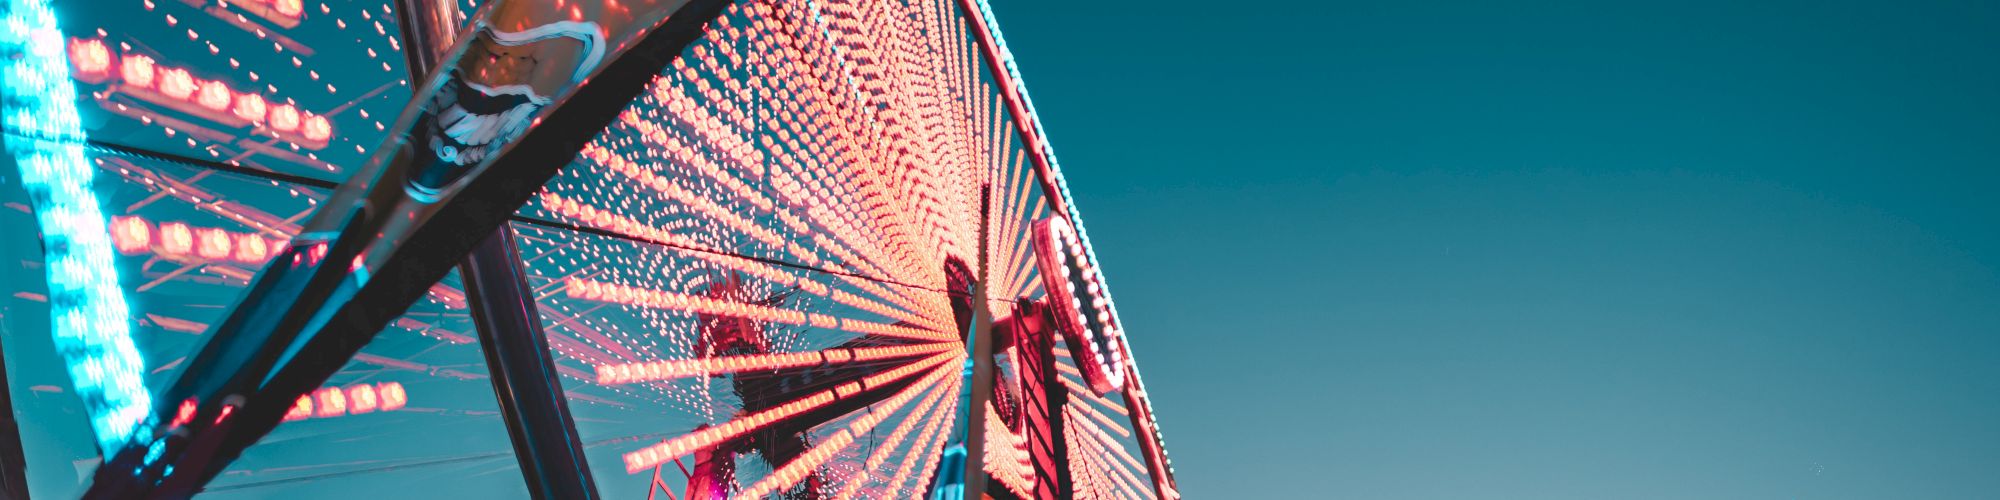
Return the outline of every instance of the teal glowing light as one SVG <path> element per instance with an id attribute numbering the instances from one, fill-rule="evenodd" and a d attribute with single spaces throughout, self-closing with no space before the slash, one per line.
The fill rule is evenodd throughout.
<path id="1" fill-rule="evenodd" d="M 109 453 L 150 427 L 152 398 L 143 382 L 144 363 L 132 339 L 128 306 L 114 269 L 113 250 L 105 216 L 91 187 L 94 172 L 83 151 L 85 137 L 75 105 L 76 93 L 70 79 L 65 42 L 46 0 L 0 0 L 0 93 L 0 126 L 5 126 L 5 151 L 15 159 L 21 181 L 30 196 L 43 238 L 54 342 L 89 416 L 100 448 Z"/>

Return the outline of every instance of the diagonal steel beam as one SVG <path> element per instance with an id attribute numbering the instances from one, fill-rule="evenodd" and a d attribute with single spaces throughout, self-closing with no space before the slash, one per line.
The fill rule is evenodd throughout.
<path id="1" fill-rule="evenodd" d="M 398 121 L 397 133 L 308 221 L 303 232 L 258 275 L 243 298 L 156 405 L 157 426 L 114 453 L 98 469 L 86 498 L 179 498 L 191 496 L 245 449 L 274 428 L 299 395 L 316 388 L 516 210 L 657 77 L 725 6 L 722 0 L 630 0 L 608 7 L 595 3 L 578 19 L 546 2 L 523 0 L 491 2 L 474 17 L 472 35 L 443 59 L 446 70 L 428 80 Z M 539 105 L 520 114 L 485 116 L 499 132 L 470 134 L 445 128 L 468 118 L 466 108 Z M 196 403 L 190 419 L 173 419 L 182 401 Z"/>
<path id="2" fill-rule="evenodd" d="M 586 500 L 599 498 L 581 440 L 568 409 L 567 400 L 532 291 L 525 279 L 526 273 L 510 224 L 503 224 L 471 250 L 459 267 L 481 348 L 522 477 L 532 498 Z M 436 70 L 438 59 L 450 53 L 456 38 L 457 0 L 396 0 L 413 79 L 426 80 Z"/>
<path id="3" fill-rule="evenodd" d="M 524 273 L 511 228 L 503 225 L 472 250 L 460 268 L 497 399 L 524 479 L 533 499 L 590 500 L 600 498 L 587 464 L 583 443 L 574 425 L 554 359 Z"/>

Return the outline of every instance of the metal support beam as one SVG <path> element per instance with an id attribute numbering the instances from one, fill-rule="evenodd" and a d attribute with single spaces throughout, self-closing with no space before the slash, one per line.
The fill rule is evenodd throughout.
<path id="1" fill-rule="evenodd" d="M 553 359 L 511 227 L 504 223 L 474 248 L 459 266 L 467 298 L 498 403 L 512 443 L 521 474 L 533 499 L 592 499 L 599 498 Z M 449 53 L 455 42 L 457 11 L 456 0 L 396 0 L 413 82 L 432 79 L 438 62 Z"/>
<path id="2" fill-rule="evenodd" d="M 599 499 L 585 456 L 585 450 L 575 428 L 533 296 L 526 280 L 511 227 L 503 226 L 473 249 L 460 268 L 471 310 L 499 404 L 525 481 L 534 499 Z"/>
<path id="3" fill-rule="evenodd" d="M 995 321 L 987 292 L 988 285 L 993 282 L 987 249 L 988 245 L 981 244 L 977 253 L 977 281 L 972 284 L 972 331 L 965 339 L 974 366 L 969 388 L 968 414 L 965 447 L 966 453 L 964 480 L 965 494 L 973 498 L 983 498 L 990 478 L 983 468 L 986 442 L 986 409 L 992 398 L 995 367 L 993 333 Z M 992 234 L 991 199 L 993 191 L 990 178 L 981 187 L 979 211 L 979 242 L 989 241 Z"/>
<path id="4" fill-rule="evenodd" d="M 1020 376 L 1021 419 L 1027 444 L 1029 462 L 1034 471 L 1034 483 L 1030 498 L 1034 500 L 1067 500 L 1074 497 L 1069 472 L 1065 422 L 1070 391 L 1061 381 L 1054 349 L 1056 334 L 1046 301 L 1017 299 L 1011 315 L 995 326 L 996 330 L 1005 333 L 1014 349 L 1016 368 Z"/>
<path id="5" fill-rule="evenodd" d="M 460 14 L 456 0 L 396 0 L 398 27 L 402 34 L 404 45 L 409 49 L 403 51 L 406 56 L 411 82 L 422 82 L 428 80 L 439 61 L 445 57 L 456 42 L 457 24 Z"/>
<path id="6" fill-rule="evenodd" d="M 967 406 L 969 410 L 965 445 L 966 453 L 964 480 L 965 492 L 968 498 L 978 498 L 986 492 L 989 476 L 983 468 L 986 442 L 986 409 L 992 399 L 995 370 L 993 333 L 994 319 L 989 311 L 984 283 L 974 291 L 974 323 L 973 334 L 966 340 L 972 352 L 973 371 L 970 383 L 970 396 Z"/>

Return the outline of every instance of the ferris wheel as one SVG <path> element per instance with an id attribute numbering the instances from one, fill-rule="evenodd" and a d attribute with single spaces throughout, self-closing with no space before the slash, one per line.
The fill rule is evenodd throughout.
<path id="1" fill-rule="evenodd" d="M 0 450 L 0 474 L 42 496 L 247 498 L 433 494 L 551 498 L 1178 498 L 1170 462 L 1103 272 L 1010 56 L 984 1 L 472 1 L 120 0 L 102 9 L 45 0 L 0 0 L 11 35 L 0 37 L 7 158 L 15 164 L 0 226 L 25 229 L 0 245 L 0 257 L 33 264 L 6 275 L 11 299 L 0 312 L 12 407 L 23 417 L 23 451 Z"/>

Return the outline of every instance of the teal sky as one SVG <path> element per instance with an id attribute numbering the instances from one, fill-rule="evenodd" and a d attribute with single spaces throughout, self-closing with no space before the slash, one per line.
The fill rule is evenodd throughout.
<path id="1" fill-rule="evenodd" d="M 1185 490 L 1190 498 L 1545 499 L 1980 499 L 2000 492 L 2000 175 L 2000 5 L 1989 2 L 1682 2 L 1649 7 L 1581 2 L 1183 2 L 1006 0 L 993 5 L 1065 166 L 1127 321 Z"/>

